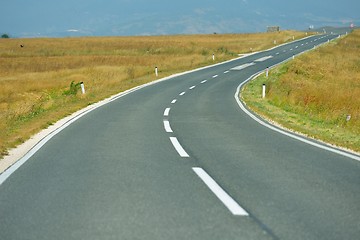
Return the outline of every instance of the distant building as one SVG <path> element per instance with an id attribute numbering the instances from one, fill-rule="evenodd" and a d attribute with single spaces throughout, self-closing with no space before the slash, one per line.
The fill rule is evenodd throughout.
<path id="1" fill-rule="evenodd" d="M 280 31 L 280 27 L 278 26 L 268 26 L 267 28 L 267 32 L 279 32 Z"/>

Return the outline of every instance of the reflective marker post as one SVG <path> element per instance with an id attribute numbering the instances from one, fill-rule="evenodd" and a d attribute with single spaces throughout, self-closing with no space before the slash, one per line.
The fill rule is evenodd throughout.
<path id="1" fill-rule="evenodd" d="M 262 86 L 262 98 L 265 98 L 266 94 L 266 86 L 265 82 Z"/>
<path id="2" fill-rule="evenodd" d="M 85 90 L 84 83 L 82 82 L 80 82 L 80 86 L 81 88 L 82 94 L 85 94 Z"/>

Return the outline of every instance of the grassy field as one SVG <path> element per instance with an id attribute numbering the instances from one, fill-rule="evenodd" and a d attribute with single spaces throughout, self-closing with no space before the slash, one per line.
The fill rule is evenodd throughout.
<path id="1" fill-rule="evenodd" d="M 250 108 L 261 115 L 276 122 L 285 127 L 297 131 L 314 138 L 319 139 L 349 149 L 360 152 L 360 30 L 356 30 L 342 39 L 327 44 L 301 56 L 270 71 L 269 78 L 261 76 L 247 84 L 240 95 Z M 267 99 L 261 99 L 261 87 L 264 82 L 267 86 Z"/>
<path id="2" fill-rule="evenodd" d="M 158 66 L 159 74 L 158 78 L 237 57 L 241 53 L 256 51 L 274 46 L 274 40 L 279 44 L 290 41 L 294 38 L 306 37 L 304 32 L 283 31 L 279 33 L 207 35 L 136 37 L 70 38 L 46 39 L 0 39 L 0 158 L 7 154 L 8 150 L 27 140 L 31 136 L 62 118 L 77 110 L 114 94 L 157 79 L 154 73 L 154 68 Z M 86 94 L 82 95 L 77 84 L 84 81 Z M 215 53 L 215 62 L 211 57 Z"/>

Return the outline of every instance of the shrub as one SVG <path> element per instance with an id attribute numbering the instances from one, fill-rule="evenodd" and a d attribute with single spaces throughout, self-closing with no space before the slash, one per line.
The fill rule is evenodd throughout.
<path id="1" fill-rule="evenodd" d="M 73 80 L 70 85 L 69 90 L 64 91 L 64 95 L 76 95 L 78 91 L 80 88 L 81 82 L 75 84 Z"/>

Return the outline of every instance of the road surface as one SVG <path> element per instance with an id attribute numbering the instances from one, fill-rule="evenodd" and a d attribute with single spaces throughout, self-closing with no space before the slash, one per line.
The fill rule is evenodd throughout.
<path id="1" fill-rule="evenodd" d="M 311 37 L 256 54 L 177 77 L 132 92 L 88 113 L 54 136 L 0 185 L 0 240 L 23 239 L 174 239 L 357 239 L 360 234 L 360 162 L 353 158 L 293 139 L 256 122 L 240 108 L 234 97 L 237 87 L 252 75 L 338 36 L 330 33 Z"/>

